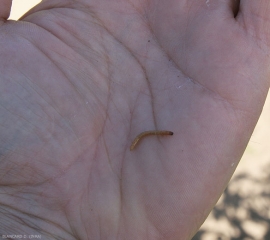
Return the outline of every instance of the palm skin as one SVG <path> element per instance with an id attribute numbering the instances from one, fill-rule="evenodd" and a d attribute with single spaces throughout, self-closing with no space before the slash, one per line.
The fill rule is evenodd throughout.
<path id="1" fill-rule="evenodd" d="M 238 3 L 234 1 L 195 1 L 186 0 L 150 1 L 142 0 L 90 1 L 46 0 L 29 12 L 18 22 L 5 21 L 9 11 L 9 4 L 3 4 L 0 38 L 1 75 L 0 82 L 0 193 L 0 229 L 1 234 L 40 234 L 46 239 L 190 239 L 201 225 L 227 184 L 245 148 L 260 114 L 269 86 L 269 21 L 270 5 L 266 0 L 257 1 L 247 0 L 240 2 L 240 10 L 234 19 Z M 130 144 L 137 134 L 148 130 L 169 130 L 174 132 L 173 136 L 144 138 L 133 151 L 129 150 Z"/>

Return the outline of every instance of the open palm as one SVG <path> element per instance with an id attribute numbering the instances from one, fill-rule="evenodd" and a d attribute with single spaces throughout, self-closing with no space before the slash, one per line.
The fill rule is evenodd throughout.
<path id="1" fill-rule="evenodd" d="M 9 11 L 8 0 L 2 1 L 0 38 L 0 234 L 41 234 L 44 239 L 167 239 L 190 239 L 201 225 L 227 184 L 240 158 L 251 135 L 263 105 L 269 86 L 268 78 L 270 27 L 270 4 L 268 0 L 223 1 L 173 0 L 162 1 L 150 0 L 109 1 L 103 0 L 46 0 L 28 13 L 18 22 L 5 21 Z M 173 136 L 149 136 L 141 140 L 132 152 L 129 148 L 132 141 L 139 133 L 149 130 L 167 130 L 175 132 Z"/>

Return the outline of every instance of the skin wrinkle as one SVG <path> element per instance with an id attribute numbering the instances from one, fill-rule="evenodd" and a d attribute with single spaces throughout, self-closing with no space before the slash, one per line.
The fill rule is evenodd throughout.
<path id="1" fill-rule="evenodd" d="M 40 140 L 43 140 L 42 136 L 40 134 L 36 129 L 37 129 L 37 126 L 35 125 L 29 120 L 21 115 L 18 114 L 14 112 L 9 110 L 2 106 L 3 108 L 13 115 L 18 117 L 18 119 L 20 119 L 24 120 L 24 121 L 34 127 L 33 128 L 32 130 L 35 134 Z M 23 130 L 25 130 L 25 132 L 28 132 L 24 129 L 20 129 Z"/>
<path id="2" fill-rule="evenodd" d="M 17 151 L 12 148 L 4 147 L 1 146 L 1 149 L 7 150 L 9 154 L 18 154 L 18 156 L 24 156 L 28 157 L 29 156 L 19 153 L 21 154 L 17 153 Z M 6 155 L 4 159 L 3 157 L 2 159 L 1 157 L 1 160 L 5 160 L 6 157 L 7 158 L 8 156 L 9 158 L 9 156 L 5 154 Z M 6 143 L 10 143 L 7 141 L 3 142 Z"/>
<path id="3" fill-rule="evenodd" d="M 73 223 L 72 225 L 70 219 L 69 221 L 69 217 L 66 210 L 65 212 L 64 210 L 64 214 L 66 215 L 66 218 L 68 222 L 68 224 L 71 230 L 71 233 L 69 233 L 73 236 L 74 236 L 75 239 L 80 239 L 78 232 L 73 226 Z M 81 209 L 82 211 L 81 204 L 80 207 L 80 217 L 82 216 L 82 212 Z M 84 227 L 85 229 L 85 225 L 83 225 Z"/>
<path id="4" fill-rule="evenodd" d="M 65 175 L 68 170 L 72 168 L 74 164 L 85 160 L 82 159 L 81 161 L 80 156 L 85 154 L 84 153 L 83 151 L 80 155 L 76 156 L 76 160 L 73 161 L 66 165 L 64 166 L 66 167 L 61 166 L 61 168 L 59 167 L 57 171 L 58 172 L 53 175 L 52 175 L 46 179 L 38 183 L 33 185 L 33 186 L 37 186 L 47 184 L 52 183 L 59 179 L 61 179 L 63 175 Z M 87 151 L 87 150 L 88 149 L 84 150 Z"/>
<path id="5" fill-rule="evenodd" d="M 16 84 L 20 85 L 20 87 L 21 87 L 28 93 L 29 93 L 30 96 L 30 91 L 26 90 L 28 89 L 18 81 L 16 81 L 15 80 Z M 41 115 L 38 115 L 36 112 L 32 111 L 30 107 L 27 106 L 27 110 L 31 110 L 32 115 L 33 114 L 37 116 L 37 117 L 41 117 Z M 25 100 L 18 95 L 18 94 L 14 95 L 20 100 L 23 102 Z M 26 121 L 31 124 L 33 124 L 29 121 Z M 22 116 L 17 115 L 20 117 Z M 14 112 L 13 115 L 15 115 Z M 14 80 L 12 81 L 14 82 Z M 33 126 L 35 126 L 34 124 Z"/>
<path id="6" fill-rule="evenodd" d="M 179 68 L 181 67 L 179 66 L 178 65 L 174 60 L 173 57 L 171 57 L 172 61 L 175 66 L 177 66 L 177 69 L 187 78 L 185 79 L 189 79 L 193 84 L 198 86 L 203 89 L 215 96 L 218 96 L 218 98 L 214 97 L 216 99 L 218 99 L 224 101 L 229 104 L 231 105 L 231 104 L 226 98 L 221 96 L 220 94 L 213 90 L 205 86 L 198 81 L 193 78 L 185 73 L 183 69 Z M 169 55 L 168 57 L 170 57 Z"/>
<path id="7" fill-rule="evenodd" d="M 80 53 L 78 50 L 78 54 L 90 64 L 92 64 L 92 62 L 90 62 L 88 58 L 85 56 L 84 51 L 80 51 Z M 77 36 L 77 32 L 75 33 L 73 34 L 75 35 L 73 35 L 76 40 L 79 40 L 80 43 L 83 44 L 84 47 L 86 47 L 86 44 L 90 44 L 88 42 L 84 42 L 84 41 L 77 37 L 75 36 Z M 91 54 L 95 53 L 95 58 L 99 57 L 102 54 L 99 54 L 99 52 L 94 50 L 94 47 L 90 47 L 90 50 L 92 50 Z M 66 46 L 67 46 L 71 49 L 75 48 L 74 47 L 70 45 L 69 46 L 66 42 Z M 69 60 L 74 62 L 76 64 L 73 59 L 74 58 L 69 58 Z M 62 41 L 63 40 L 55 35 L 55 34 L 51 33 L 58 38 Z M 64 29 L 62 25 L 58 23 L 59 26 Z M 104 79 L 108 77 L 107 76 L 103 75 Z M 104 74 L 102 72 L 98 72 L 102 75 Z M 96 82 L 93 82 L 97 85 L 95 86 L 98 86 Z M 100 27 L 104 27 L 100 25 L 99 25 Z M 105 45 L 103 48 L 105 49 Z M 86 27 L 88 27 L 87 24 Z M 65 16 L 64 14 L 63 16 Z M 97 25 L 99 24 L 95 24 Z M 87 48 L 89 48 L 88 46 Z M 67 32 L 68 34 L 68 31 Z"/>
<path id="8" fill-rule="evenodd" d="M 33 86 L 35 86 L 35 82 L 33 81 L 20 70 L 18 66 L 17 69 L 20 73 L 22 75 L 29 81 L 34 85 L 32 86 L 31 84 L 27 83 L 30 88 L 45 102 L 46 102 L 48 106 L 51 106 L 47 100 L 43 97 L 44 96 L 40 94 Z M 52 132 L 53 132 L 55 124 L 55 118 L 54 116 L 53 121 L 51 118 L 51 116 L 45 111 L 42 112 L 45 113 L 49 119 L 53 122 L 53 128 Z M 45 89 L 39 88 L 46 93 L 48 97 L 49 97 L 48 93 L 44 90 Z M 19 83 L 20 84 L 17 80 L 16 83 Z M 22 85 L 21 85 L 22 87 L 24 86 Z M 57 112 L 55 109 L 54 110 Z"/>
<path id="9" fill-rule="evenodd" d="M 27 39 L 23 37 L 21 38 L 25 39 L 28 43 L 29 41 L 35 48 L 36 49 L 44 55 L 47 59 L 52 60 L 49 58 L 50 57 L 46 55 L 44 51 L 43 51 L 30 41 Z M 64 118 L 57 109 L 53 107 L 53 105 L 57 106 L 58 105 L 54 102 L 52 102 L 53 104 L 54 105 L 50 104 L 50 106 L 54 108 L 54 109 L 63 120 Z M 60 70 L 59 67 L 54 63 L 56 67 L 58 67 L 58 69 L 61 71 L 59 72 L 63 73 L 63 75 L 67 78 L 67 76 L 65 75 L 62 70 Z M 53 101 L 51 97 L 49 98 Z M 45 91 L 44 88 L 43 91 Z M 49 94 L 48 96 L 50 96 Z"/>
<path id="10" fill-rule="evenodd" d="M 107 63 L 107 67 L 108 83 L 108 90 L 109 94 L 107 98 L 107 101 L 106 106 L 104 109 L 106 112 L 106 116 L 101 133 L 104 130 L 108 120 L 110 121 L 108 112 L 110 108 L 110 103 L 113 102 L 113 98 L 111 97 L 112 79 L 111 80 L 110 66 L 112 66 L 112 63 L 110 63 L 110 60 L 108 55 L 106 55 L 106 59 L 105 63 Z M 106 153 L 106 154 L 108 158 L 110 168 L 113 174 L 116 175 L 119 180 L 119 191 L 120 195 L 119 200 L 119 209 L 123 207 L 122 202 L 123 195 L 122 191 L 122 175 L 123 177 L 122 168 L 121 166 L 120 170 L 120 176 L 113 170 L 112 161 L 110 160 L 108 147 L 106 143 L 104 136 L 103 139 L 104 145 Z M 101 237 L 101 228 L 99 226 L 100 231 L 99 234 Z M 124 157 L 121 162 L 123 163 L 120 165 L 123 165 L 124 159 Z M 113 36 L 108 32 L 109 36 Z M 106 46 L 104 46 L 104 49 L 106 49 Z M 120 223 L 120 220 L 117 221 Z M 114 37 L 112 38 L 116 40 Z M 119 211 L 122 212 L 122 210 Z"/>
<path id="11" fill-rule="evenodd" d="M 106 154 L 108 159 L 108 163 L 113 174 L 115 174 L 119 179 L 120 177 L 116 174 L 118 173 L 114 172 L 112 165 L 112 163 L 108 149 L 107 145 L 106 145 L 104 137 L 103 138 L 102 137 L 105 149 Z"/>
<path id="12" fill-rule="evenodd" d="M 253 40 L 253 42 L 257 43 L 257 48 L 258 46 L 261 51 L 262 49 L 262 53 L 265 53 L 265 49 L 268 49 L 268 44 L 267 46 L 268 40 L 263 39 L 256 33 L 262 33 L 256 29 L 248 27 L 251 24 L 247 24 L 246 21 L 247 21 L 245 17 L 243 18 L 242 16 L 241 20 L 241 24 L 243 24 L 243 28 L 246 32 Z M 253 14 L 257 20 L 264 22 L 265 20 L 258 13 L 254 13 L 253 11 Z M 258 44 L 259 42 L 263 44 Z M 249 21 L 251 20 L 249 19 L 248 19 Z"/>
<path id="13" fill-rule="evenodd" d="M 111 36 L 120 44 L 131 55 L 132 59 L 136 60 L 137 64 L 139 65 L 143 72 L 145 76 L 146 82 L 148 86 L 148 89 L 150 93 L 150 96 L 153 100 L 153 95 L 150 89 L 151 87 L 150 81 L 148 79 L 146 72 L 146 70 L 140 62 L 138 58 L 132 53 L 132 50 L 127 47 L 128 46 L 123 45 L 121 41 L 114 35 L 113 35 L 111 31 L 110 31 L 104 26 L 104 27 L 109 34 Z M 154 116 L 154 112 L 152 112 L 154 123 L 155 128 L 157 126 L 156 121 Z M 153 102 L 155 101 L 151 101 L 152 109 L 153 109 L 154 104 Z M 103 22 L 99 19 L 98 20 L 99 22 Z M 138 96 L 137 99 L 139 98 Z M 130 126 L 132 125 L 131 123 Z M 101 24 L 103 25 L 105 24 Z"/>
<path id="14" fill-rule="evenodd" d="M 155 108 L 154 101 L 155 103 L 154 95 L 151 89 L 152 89 L 151 82 L 149 80 L 147 73 L 147 71 L 143 65 L 140 61 L 136 56 L 132 54 L 136 60 L 143 72 L 145 77 L 145 81 L 147 85 L 148 90 L 150 94 L 151 103 L 152 111 L 152 116 L 154 127 L 154 129 L 158 129 L 157 124 L 157 122 L 155 116 Z M 155 36 L 151 28 L 151 25 L 149 23 L 149 19 L 147 23 L 147 21 L 142 21 L 145 22 L 145 26 L 148 26 L 150 30 L 150 32 L 155 38 Z M 139 14 L 137 15 L 141 16 L 143 15 Z M 144 18 L 140 18 L 143 20 L 144 20 Z M 131 50 L 130 51 L 131 53 Z"/>
<path id="15" fill-rule="evenodd" d="M 23 119 L 23 120 L 31 125 L 33 125 L 35 128 L 36 126 L 31 123 L 31 122 L 24 117 L 16 113 L 4 106 L 2 105 L 4 104 L 0 104 L 0 108 L 1 107 L 10 113 L 12 113 L 10 114 L 19 117 L 17 118 Z M 21 100 L 23 99 L 19 98 L 16 94 L 16 98 L 17 97 Z M 19 84 L 20 86 L 22 85 L 20 84 Z M 17 81 L 16 83 L 18 84 Z"/>
<path id="16" fill-rule="evenodd" d="M 107 101 L 107 105 L 108 107 L 108 104 L 110 97 L 106 98 L 108 99 Z M 109 81 L 109 87 L 111 85 L 111 81 Z M 105 122 L 103 126 L 107 125 L 106 124 Z M 105 109 L 108 109 L 107 106 Z M 106 114 L 107 116 L 109 115 L 107 114 Z M 108 59 L 108 58 L 107 57 L 107 59 Z M 109 90 L 109 92 L 110 92 L 110 91 Z"/>
<path id="17" fill-rule="evenodd" d="M 61 70 L 61 66 L 60 68 L 57 64 L 54 65 L 58 67 L 58 68 L 69 82 L 73 88 L 74 89 L 75 89 L 80 98 L 84 101 L 86 100 L 84 98 L 78 89 L 73 83 L 73 82 L 69 80 L 68 76 L 64 73 L 65 72 Z M 79 137 L 75 131 L 74 131 L 71 123 L 73 123 L 72 119 L 71 122 L 69 117 L 68 122 L 69 126 L 72 131 L 75 135 L 77 140 L 79 140 Z M 41 49 L 37 48 L 35 49 L 38 49 L 40 51 L 46 56 L 46 55 Z M 59 111 L 56 112 L 60 115 L 63 120 L 65 118 L 59 113 Z M 65 169 L 64 171 L 65 173 L 68 168 L 69 170 L 69 167 Z M 91 113 L 90 108 L 87 108 L 90 113 Z M 54 106 L 58 106 L 55 103 Z M 70 168 L 72 165 L 73 164 L 70 164 Z M 54 107 L 53 108 L 56 110 L 56 108 Z M 26 39 L 27 41 L 29 40 L 27 39 Z M 49 105 L 52 106 L 53 106 L 53 105 Z M 100 133 L 99 136 L 101 133 L 100 131 Z"/>
<path id="18" fill-rule="evenodd" d="M 80 239 L 79 234 L 76 229 L 75 229 L 71 226 L 73 225 L 69 223 L 70 226 L 72 230 L 73 234 L 76 238 L 76 239 Z M 83 222 L 81 223 L 85 222 L 83 220 L 83 216 L 84 210 L 81 204 L 80 206 L 80 222 Z M 87 226 L 84 224 L 83 225 L 85 232 L 87 232 Z M 83 193 L 82 195 L 81 199 L 83 197 Z M 83 202 L 82 200 L 79 202 Z"/>
<path id="19" fill-rule="evenodd" d="M 181 68 L 179 64 L 177 64 L 175 60 L 165 49 L 158 39 L 154 32 L 150 23 L 149 24 L 149 29 L 150 29 L 152 34 L 155 38 L 160 50 L 162 50 L 162 51 L 173 64 L 180 72 L 185 78 L 190 80 L 192 83 L 197 85 L 209 92 L 220 97 L 221 99 L 229 104 L 231 104 L 226 98 L 221 96 L 220 94 L 205 86 L 198 81 L 194 80 L 194 78 L 190 76 L 185 72 L 183 68 Z M 186 29 L 188 29 L 188 23 L 192 22 L 191 21 L 187 21 L 187 24 Z M 184 43 L 188 42 L 186 38 L 186 42 L 185 40 Z M 187 58 L 185 58 L 186 63 L 187 62 Z M 185 34 L 186 37 L 189 35 Z M 190 8 L 193 6 L 191 5 L 189 8 Z M 190 12 L 190 10 L 187 11 Z M 188 13 L 187 15 L 189 15 Z M 186 31 L 187 33 L 187 30 Z M 185 49 L 185 46 L 184 47 Z"/>
<path id="20" fill-rule="evenodd" d="M 83 101 L 83 102 L 87 101 L 83 95 L 79 90 L 74 84 L 71 80 L 69 80 L 68 76 L 61 70 L 61 66 L 60 68 L 54 61 L 55 66 L 57 66 L 60 71 L 65 77 L 73 87 L 73 89 L 75 89 L 78 94 Z M 49 59 L 50 59 L 49 56 L 46 55 L 44 51 L 43 51 L 30 41 L 27 39 L 23 37 L 21 37 L 28 41 L 32 44 L 41 52 Z M 60 40 L 61 42 L 63 41 L 50 31 L 48 29 L 42 28 L 42 29 L 47 31 L 48 32 L 53 36 Z M 97 98 L 95 99 L 98 100 L 100 106 L 101 104 L 102 106 L 102 101 Z M 64 57 L 66 58 L 66 56 L 61 54 L 58 52 L 57 54 L 62 57 Z M 72 47 L 68 45 L 68 44 L 64 42 L 65 45 L 71 49 L 72 49 Z M 75 61 L 71 58 L 67 58 L 68 59 L 73 62 Z M 88 109 L 89 111 L 91 110 L 89 109 Z M 38 26 L 37 24 L 36 26 Z"/>
<path id="21" fill-rule="evenodd" d="M 101 22 L 104 27 L 111 37 L 112 36 L 126 51 L 127 49 L 127 52 L 131 54 L 132 59 L 136 60 L 136 61 L 139 65 L 143 71 L 145 76 L 146 81 L 148 86 L 148 90 L 149 88 L 149 85 L 150 83 L 147 76 L 146 71 L 142 64 L 140 62 L 138 58 L 133 54 L 131 49 L 126 46 L 114 35 L 113 34 L 111 31 L 109 31 L 104 24 L 101 19 L 99 19 L 96 15 L 96 19 L 97 18 L 99 22 Z M 149 92 L 150 90 L 150 98 L 152 95 L 150 89 Z M 153 100 L 152 102 L 151 101 L 153 107 Z M 154 121 L 155 123 L 155 120 Z M 156 123 L 155 124 L 156 126 Z"/>
<path id="22" fill-rule="evenodd" d="M 2 179 L 5 179 L 5 177 L 10 175 L 10 171 L 11 173 L 14 169 L 15 168 L 16 168 L 24 170 L 21 168 L 25 168 L 25 166 L 29 166 L 28 163 L 27 163 L 22 166 L 19 164 L 15 162 L 11 162 L 10 167 L 6 169 L 1 178 L 1 180 L 3 181 Z M 21 183 L 7 184 L 1 183 L 0 186 L 10 187 L 21 186 L 29 186 L 29 182 L 31 181 L 27 180 L 25 183 Z M 29 168 L 29 171 L 31 174 L 32 170 L 31 172 Z M 11 152 L 10 155 L 14 153 L 12 152 Z M 29 175 L 28 173 L 27 176 Z"/>
<path id="23" fill-rule="evenodd" d="M 6 204 L 1 203 L 1 209 L 4 209 L 3 207 L 5 207 L 5 209 L 6 214 L 4 213 L 8 218 L 11 216 L 13 216 L 19 224 L 21 222 L 30 227 L 30 230 L 33 226 L 34 223 L 35 225 L 35 221 L 39 220 L 48 224 L 55 226 L 55 227 L 60 229 L 66 233 L 70 235 L 71 235 L 71 233 L 65 229 L 65 228 L 58 224 L 54 222 L 47 219 L 45 219 L 36 215 L 32 214 L 28 212 L 23 211 L 13 206 L 12 207 Z M 35 219 L 31 222 L 27 221 L 24 221 L 22 217 L 17 216 L 6 209 L 11 209 L 16 212 L 21 213 L 29 218 L 32 217 L 30 218 Z M 49 232 L 45 231 L 40 228 L 37 228 L 39 232 L 40 232 L 45 235 L 47 232 L 49 236 L 50 235 L 52 235 Z"/>
<path id="24" fill-rule="evenodd" d="M 111 76 L 110 67 L 112 64 L 111 65 L 110 60 L 107 54 L 106 56 L 106 60 L 105 62 L 107 66 L 107 75 L 108 95 L 106 102 L 106 106 L 104 108 L 105 115 L 106 117 L 104 122 L 103 127 L 101 132 L 105 132 L 104 130 L 106 127 L 108 119 L 110 123 L 111 122 L 112 122 L 109 116 L 111 115 L 108 113 L 110 108 L 110 99 L 112 102 L 112 97 L 111 82 Z M 104 143 L 107 150 L 107 145 L 105 139 L 103 138 Z M 110 161 L 109 163 L 112 170 L 112 166 Z M 105 46 L 104 49 L 106 49 Z"/>
<path id="25" fill-rule="evenodd" d="M 229 103 L 226 98 L 223 97 L 219 94 L 214 91 L 213 90 L 206 87 L 197 81 L 192 78 L 192 77 L 187 75 L 181 67 L 176 63 L 174 59 L 164 48 L 158 40 L 158 39 L 155 35 L 153 31 L 152 31 L 153 36 L 155 36 L 156 41 L 158 44 L 163 53 L 167 56 L 167 59 L 170 59 L 173 64 L 185 78 L 190 80 L 192 83 L 197 85 L 211 93 L 220 97 L 220 98 L 228 103 Z"/>
<path id="26" fill-rule="evenodd" d="M 121 167 L 119 183 L 119 203 L 118 208 L 119 210 L 118 221 L 117 236 L 119 237 L 120 232 L 120 228 L 119 226 L 121 222 L 123 222 L 124 203 L 124 196 L 123 192 L 124 194 L 123 181 L 123 167 Z"/>

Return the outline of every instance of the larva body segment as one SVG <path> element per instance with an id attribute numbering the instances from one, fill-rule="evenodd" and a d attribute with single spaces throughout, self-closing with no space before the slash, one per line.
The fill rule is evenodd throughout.
<path id="1" fill-rule="evenodd" d="M 130 151 L 132 151 L 140 140 L 144 137 L 146 136 L 153 135 L 173 135 L 173 132 L 169 131 L 146 131 L 141 133 L 133 140 L 133 141 L 130 147 Z"/>

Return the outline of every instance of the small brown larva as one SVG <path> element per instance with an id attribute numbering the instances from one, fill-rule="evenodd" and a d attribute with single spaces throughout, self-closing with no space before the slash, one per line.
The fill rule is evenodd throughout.
<path id="1" fill-rule="evenodd" d="M 153 135 L 173 135 L 173 132 L 169 131 L 146 131 L 141 133 L 140 133 L 133 141 L 130 147 L 130 151 L 132 151 L 140 140 L 142 138 L 146 136 Z"/>

